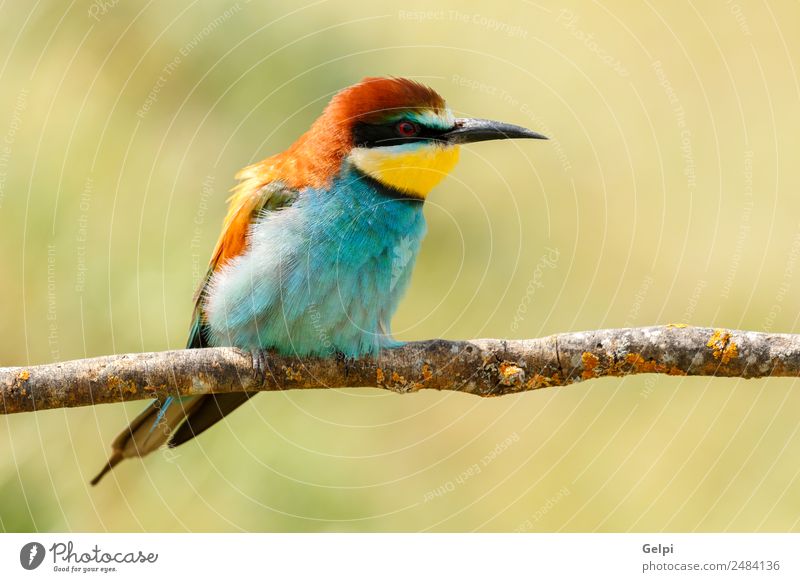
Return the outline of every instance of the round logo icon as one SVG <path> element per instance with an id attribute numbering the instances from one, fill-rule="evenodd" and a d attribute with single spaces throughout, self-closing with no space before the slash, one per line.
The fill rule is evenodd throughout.
<path id="1" fill-rule="evenodd" d="M 45 549 L 43 545 L 37 542 L 29 542 L 23 546 L 20 552 L 20 562 L 23 568 L 27 570 L 33 570 L 41 565 L 45 557 Z"/>

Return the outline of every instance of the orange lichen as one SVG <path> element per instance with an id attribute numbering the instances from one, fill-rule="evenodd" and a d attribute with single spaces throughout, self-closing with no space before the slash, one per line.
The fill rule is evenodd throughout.
<path id="1" fill-rule="evenodd" d="M 379 367 L 378 367 L 376 371 L 376 383 L 379 387 L 380 386 L 384 385 L 385 377 L 383 370 Z"/>
<path id="2" fill-rule="evenodd" d="M 18 374 L 17 378 L 21 381 L 25 381 L 29 380 L 30 376 L 30 372 L 27 370 L 23 370 Z"/>
<path id="3" fill-rule="evenodd" d="M 523 369 L 515 364 L 510 362 L 503 362 L 498 366 L 498 370 L 500 377 L 500 384 L 506 386 L 511 386 L 519 384 L 524 381 L 525 374 Z"/>
<path id="4" fill-rule="evenodd" d="M 712 349 L 714 358 L 721 361 L 723 365 L 738 357 L 738 347 L 736 343 L 732 341 L 731 334 L 727 331 L 720 329 L 715 329 L 706 346 Z"/>
<path id="5" fill-rule="evenodd" d="M 624 373 L 632 374 L 643 373 L 658 373 L 672 375 L 678 375 L 682 376 L 687 375 L 685 371 L 675 366 L 670 366 L 658 362 L 654 359 L 645 359 L 641 354 L 635 353 L 630 353 L 626 355 L 625 361 L 631 368 Z"/>
<path id="6" fill-rule="evenodd" d="M 583 352 L 581 359 L 582 359 L 582 364 L 584 369 L 581 376 L 585 379 L 591 379 L 597 377 L 595 370 L 599 363 L 599 358 L 594 354 L 590 352 Z"/>
<path id="7" fill-rule="evenodd" d="M 564 385 L 559 374 L 556 373 L 551 376 L 536 374 L 525 383 L 525 387 L 528 389 L 533 389 L 544 388 Z"/>
<path id="8" fill-rule="evenodd" d="M 722 358 L 722 363 L 727 363 L 733 359 L 738 358 L 738 346 L 734 341 L 730 340 L 727 346 L 723 351 Z"/>
<path id="9" fill-rule="evenodd" d="M 283 367 L 287 380 L 292 381 L 298 381 L 302 380 L 302 375 L 300 371 L 294 371 L 291 366 L 285 366 Z"/>
<path id="10" fill-rule="evenodd" d="M 429 364 L 425 363 L 422 367 L 422 373 L 423 381 L 426 381 L 430 379 L 433 375 L 431 367 Z"/>
<path id="11" fill-rule="evenodd" d="M 134 394 L 137 392 L 137 387 L 133 381 L 125 380 L 114 375 L 110 375 L 106 382 L 106 389 L 110 392 L 118 392 Z"/>
<path id="12" fill-rule="evenodd" d="M 407 384 L 407 382 L 405 378 L 401 375 L 396 372 L 392 372 L 392 382 L 396 385 L 403 385 Z"/>

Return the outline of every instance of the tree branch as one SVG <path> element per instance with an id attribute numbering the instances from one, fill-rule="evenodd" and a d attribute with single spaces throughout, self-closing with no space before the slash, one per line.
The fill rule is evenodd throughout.
<path id="1" fill-rule="evenodd" d="M 549 387 L 562 386 L 600 377 L 655 373 L 682 376 L 704 376 L 754 378 L 800 375 L 800 335 L 764 333 L 672 325 L 665 326 L 566 333 L 530 340 L 421 341 L 383 352 L 376 358 L 345 359 L 333 354 L 326 358 L 302 358 L 266 353 L 264 370 L 258 364 L 259 358 L 235 348 L 211 348 L 108 356 L 28 367 L 0 368 L 0 393 L 5 414 L 172 396 L 230 392 L 342 387 L 375 387 L 403 393 L 426 389 L 453 390 L 481 396 L 496 396 Z"/>

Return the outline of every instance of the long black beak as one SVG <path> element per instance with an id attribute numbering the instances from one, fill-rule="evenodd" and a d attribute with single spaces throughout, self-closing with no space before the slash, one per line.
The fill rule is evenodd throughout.
<path id="1" fill-rule="evenodd" d="M 549 139 L 545 136 L 517 125 L 484 119 L 458 118 L 453 129 L 441 135 L 440 138 L 451 144 L 461 144 L 492 140 L 521 138 L 526 139 Z"/>

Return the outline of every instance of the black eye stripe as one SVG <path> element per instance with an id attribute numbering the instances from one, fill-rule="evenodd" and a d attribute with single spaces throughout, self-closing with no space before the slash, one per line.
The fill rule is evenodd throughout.
<path id="1" fill-rule="evenodd" d="M 355 147 L 385 147 L 423 141 L 439 141 L 442 134 L 446 133 L 447 130 L 433 128 L 411 121 L 420 129 L 416 135 L 409 137 L 398 136 L 397 125 L 402 120 L 398 120 L 391 123 L 383 124 L 377 124 L 357 123 L 353 129 L 353 142 Z"/>

